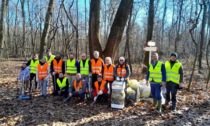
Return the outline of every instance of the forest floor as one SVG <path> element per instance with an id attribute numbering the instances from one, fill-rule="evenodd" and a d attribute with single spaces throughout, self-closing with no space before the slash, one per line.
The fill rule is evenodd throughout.
<path id="1" fill-rule="evenodd" d="M 168 109 L 163 109 L 163 113 L 159 114 L 151 108 L 150 109 L 151 102 L 145 101 L 141 101 L 135 106 L 131 104 L 122 110 L 113 109 L 101 104 L 95 104 L 93 107 L 89 105 L 89 102 L 79 102 L 74 100 L 64 103 L 61 97 L 56 97 L 51 95 L 51 89 L 48 90 L 47 98 L 40 97 L 40 92 L 33 92 L 33 100 L 20 100 L 16 98 L 17 92 L 17 88 L 16 79 L 20 69 L 19 68 L 22 62 L 18 61 L 5 61 L 0 63 L 0 126 L 27 125 L 49 125 L 58 126 L 67 125 L 71 126 L 76 125 L 118 125 L 122 126 L 135 125 L 160 125 L 158 126 L 166 125 L 170 125 L 185 126 L 189 125 L 198 126 L 205 126 L 210 125 L 210 90 L 205 90 L 205 68 L 203 74 L 195 73 L 194 81 L 192 84 L 191 91 L 189 92 L 184 89 L 178 92 L 178 100 L 177 111 L 175 112 Z M 185 72 L 185 81 L 188 82 L 190 76 L 188 72 Z M 184 86 L 187 86 L 186 82 Z"/>

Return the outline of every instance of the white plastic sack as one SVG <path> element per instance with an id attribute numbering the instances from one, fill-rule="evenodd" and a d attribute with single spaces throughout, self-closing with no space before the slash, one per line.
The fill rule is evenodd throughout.
<path id="1" fill-rule="evenodd" d="M 130 99 L 135 99 L 135 97 L 136 91 L 134 90 L 130 87 L 129 87 L 126 89 L 127 93 L 127 98 Z"/>
<path id="2" fill-rule="evenodd" d="M 161 101 L 162 105 L 165 104 L 165 100 L 163 92 L 161 92 Z"/>
<path id="3" fill-rule="evenodd" d="M 143 98 L 148 98 L 150 96 L 151 90 L 150 85 L 147 86 L 146 84 L 146 80 L 144 80 L 146 79 L 142 80 L 138 83 L 140 83 L 139 87 L 140 93 L 140 97 Z"/>
<path id="4" fill-rule="evenodd" d="M 137 89 L 139 86 L 139 82 L 137 80 L 131 79 L 133 80 L 129 80 L 128 85 L 128 87 L 130 87 L 135 90 L 137 90 Z"/>

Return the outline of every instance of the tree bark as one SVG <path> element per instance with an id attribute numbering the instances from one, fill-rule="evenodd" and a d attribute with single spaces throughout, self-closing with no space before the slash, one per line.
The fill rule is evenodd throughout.
<path id="1" fill-rule="evenodd" d="M 95 50 L 99 51 L 100 54 L 102 54 L 102 48 L 100 42 L 100 8 L 101 0 L 91 0 L 90 5 L 90 9 L 89 26 L 89 49 L 90 57 L 93 58 L 93 53 Z"/>
<path id="2" fill-rule="evenodd" d="M 206 17 L 207 7 L 206 2 L 207 1 L 203 0 L 203 16 L 201 30 L 201 38 L 200 45 L 199 56 L 198 61 L 199 71 L 202 67 L 202 61 L 203 53 L 204 47 L 203 49 L 204 45 L 205 37 L 205 31 L 206 21 Z"/>
<path id="3" fill-rule="evenodd" d="M 132 10 L 133 0 L 121 0 L 120 4 L 118 9 L 112 26 L 111 29 L 106 46 L 103 52 L 104 52 L 104 57 L 106 57 L 108 56 L 112 58 L 114 62 L 116 55 L 116 54 L 120 44 L 124 30 L 126 24 L 131 10 Z"/>
<path id="4" fill-rule="evenodd" d="M 146 47 L 148 42 L 152 40 L 153 33 L 154 19 L 154 0 L 150 0 L 149 9 L 149 13 L 148 11 L 149 14 L 148 19 L 147 30 L 147 34 L 145 46 Z M 145 53 L 144 63 L 147 67 L 149 64 L 149 53 L 147 50 Z M 145 71 L 146 70 L 143 70 L 143 74 Z"/>
<path id="5" fill-rule="evenodd" d="M 7 4 L 7 0 L 2 0 L 1 10 L 0 25 L 0 59 L 2 56 L 3 47 L 4 41 L 4 20 L 6 13 Z"/>
<path id="6" fill-rule="evenodd" d="M 53 11 L 54 0 L 50 0 L 49 3 L 48 8 L 46 14 L 44 26 L 44 28 L 41 38 L 40 49 L 39 58 L 42 58 L 43 56 L 44 51 L 44 47 L 46 46 L 48 35 L 50 27 L 51 19 Z"/>

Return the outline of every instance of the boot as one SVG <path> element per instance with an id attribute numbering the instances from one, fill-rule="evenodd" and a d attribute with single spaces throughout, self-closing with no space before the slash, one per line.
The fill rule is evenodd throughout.
<path id="1" fill-rule="evenodd" d="M 153 105 L 157 106 L 157 101 L 154 97 L 153 100 Z"/>
<path id="2" fill-rule="evenodd" d="M 162 113 L 162 105 L 161 100 L 157 100 L 157 109 L 159 113 Z"/>
<path id="3" fill-rule="evenodd" d="M 176 103 L 172 101 L 172 110 L 175 111 L 176 111 Z"/>

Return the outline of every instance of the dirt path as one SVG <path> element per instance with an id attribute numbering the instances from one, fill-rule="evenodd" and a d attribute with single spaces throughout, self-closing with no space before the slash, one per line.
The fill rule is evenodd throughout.
<path id="1" fill-rule="evenodd" d="M 210 90 L 207 91 L 195 89 L 191 92 L 188 92 L 184 90 L 179 92 L 178 100 L 179 100 L 178 108 L 178 112 L 173 112 L 167 109 L 163 110 L 163 114 L 161 115 L 156 112 L 152 110 L 148 107 L 151 103 L 143 101 L 140 102 L 139 105 L 135 106 L 130 105 L 122 110 L 107 108 L 107 105 L 103 105 L 97 104 L 93 107 L 90 106 L 88 102 L 81 103 L 74 100 L 64 103 L 62 98 L 50 95 L 50 90 L 49 90 L 47 98 L 40 97 L 40 95 L 37 91 L 33 95 L 33 100 L 24 101 L 16 99 L 16 80 L 21 62 L 11 61 L 0 62 L 0 126 L 13 125 L 49 125 L 58 126 L 67 125 L 71 126 L 76 125 L 121 125 L 119 126 L 126 125 L 169 125 L 186 126 L 190 125 L 199 126 L 206 126 L 210 125 Z"/>

